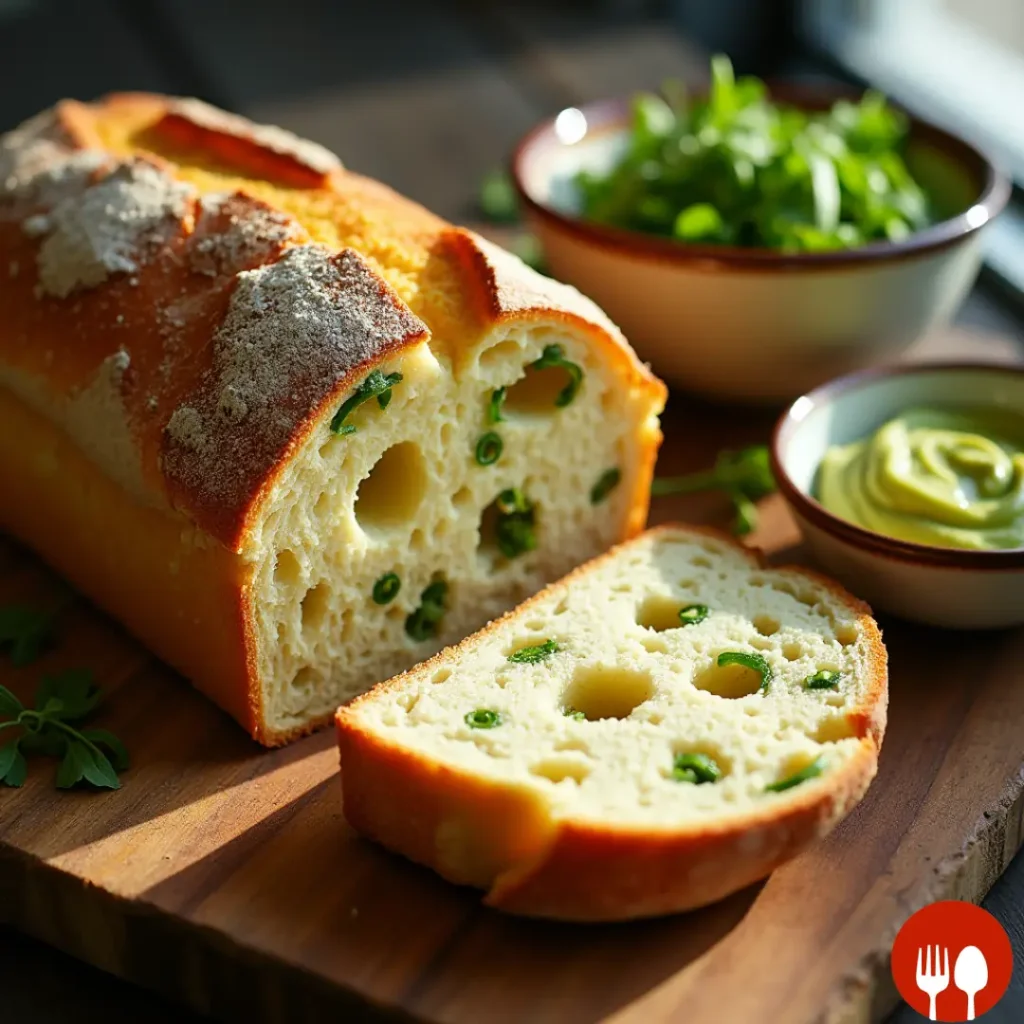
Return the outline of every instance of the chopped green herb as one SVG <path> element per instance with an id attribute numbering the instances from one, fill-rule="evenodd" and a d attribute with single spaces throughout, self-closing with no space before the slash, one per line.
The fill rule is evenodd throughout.
<path id="1" fill-rule="evenodd" d="M 621 472 L 618 468 L 614 467 L 604 471 L 592 488 L 590 494 L 591 504 L 595 505 L 604 501 L 613 490 L 617 487 L 621 480 Z"/>
<path id="2" fill-rule="evenodd" d="M 773 677 L 771 667 L 761 654 L 751 652 L 729 651 L 718 654 L 717 665 L 723 667 L 730 665 L 739 665 L 757 672 L 761 676 L 760 692 L 767 692 Z"/>
<path id="3" fill-rule="evenodd" d="M 683 607 L 679 612 L 679 618 L 682 625 L 698 624 L 704 621 L 708 617 L 710 610 L 708 606 L 703 604 L 693 604 Z"/>
<path id="4" fill-rule="evenodd" d="M 584 721 L 586 720 L 586 716 L 584 712 L 576 709 L 571 706 L 566 706 L 563 710 L 563 714 L 564 716 L 573 720 Z"/>
<path id="5" fill-rule="evenodd" d="M 536 510 L 532 502 L 517 488 L 510 488 L 501 492 L 496 499 L 498 514 L 495 530 L 497 547 L 509 559 L 535 549 L 537 545 L 535 529 Z"/>
<path id="6" fill-rule="evenodd" d="M 664 97 L 644 92 L 634 98 L 632 125 L 621 154 L 612 167 L 583 171 L 575 178 L 583 216 L 592 221 L 688 243 L 764 248 L 790 252 L 810 252 L 852 248 L 872 241 L 899 238 L 930 224 L 932 215 L 928 198 L 903 159 L 909 132 L 907 119 L 876 92 L 867 92 L 857 104 L 842 99 L 826 111 L 810 111 L 774 102 L 760 79 L 735 76 L 728 58 L 716 55 L 711 63 L 711 90 L 706 98 L 690 98 L 681 83 L 668 83 Z"/>
<path id="7" fill-rule="evenodd" d="M 491 729 L 502 725 L 502 717 L 498 712 L 488 709 L 477 709 L 468 713 L 464 716 L 464 720 L 469 727 L 475 729 Z"/>
<path id="8" fill-rule="evenodd" d="M 695 493 L 710 490 L 721 490 L 727 493 L 733 503 L 736 515 L 733 525 L 734 532 L 742 536 L 756 527 L 757 511 L 754 502 L 774 491 L 776 486 L 770 467 L 768 451 L 765 446 L 757 445 L 734 451 L 729 450 L 719 453 L 714 468 L 672 478 L 658 478 L 653 481 L 651 493 L 654 497 Z"/>
<path id="9" fill-rule="evenodd" d="M 678 781 L 697 784 L 708 783 L 713 783 L 719 780 L 722 775 L 721 769 L 715 760 L 703 753 L 680 753 L 675 755 L 672 771 L 672 778 Z"/>
<path id="10" fill-rule="evenodd" d="M 475 447 L 475 459 L 479 465 L 486 466 L 495 463 L 501 456 L 503 449 L 503 442 L 500 436 L 494 431 L 489 431 L 480 437 Z"/>
<path id="11" fill-rule="evenodd" d="M 545 347 L 540 357 L 530 365 L 536 370 L 555 367 L 560 367 L 567 371 L 570 376 L 570 381 L 559 393 L 555 399 L 555 406 L 561 408 L 569 405 L 574 399 L 582 382 L 583 372 L 580 366 L 566 359 L 562 345 L 553 344 Z"/>
<path id="12" fill-rule="evenodd" d="M 490 397 L 488 405 L 488 422 L 494 424 L 505 421 L 507 417 L 503 416 L 502 407 L 506 396 L 507 388 L 503 386 L 494 390 Z"/>
<path id="13" fill-rule="evenodd" d="M 372 594 L 373 601 L 380 605 L 388 604 L 399 594 L 401 583 L 399 576 L 393 572 L 388 572 L 380 577 L 374 584 Z"/>
<path id="14" fill-rule="evenodd" d="M 449 586 L 443 579 L 432 582 L 421 594 L 421 605 L 406 618 L 405 628 L 407 633 L 415 642 L 421 642 L 436 635 L 438 627 L 446 610 L 445 603 Z"/>
<path id="15" fill-rule="evenodd" d="M 376 396 L 380 409 L 386 409 L 391 399 L 391 388 L 403 380 L 403 375 L 397 372 L 385 375 L 380 370 L 374 369 L 337 411 L 330 424 L 331 431 L 342 436 L 356 432 L 356 426 L 344 422 L 348 415 L 361 405 Z"/>
<path id="16" fill-rule="evenodd" d="M 0 745 L 0 780 L 9 786 L 20 787 L 27 777 L 26 753 L 39 753 L 62 758 L 55 778 L 58 788 L 70 788 L 81 780 L 100 788 L 118 789 L 120 785 L 117 773 L 128 768 L 128 755 L 120 741 L 108 731 L 96 729 L 79 730 L 68 724 L 88 715 L 98 703 L 99 692 L 89 671 L 70 670 L 54 676 L 45 676 L 37 688 L 34 709 L 26 708 L 14 694 L 0 685 L 0 715 L 7 720 L 0 721 L 0 730 L 14 729 L 20 732 Z"/>
<path id="17" fill-rule="evenodd" d="M 507 660 L 512 663 L 521 664 L 536 664 L 546 659 L 559 650 L 558 644 L 553 639 L 547 639 L 541 644 L 522 648 L 508 656 Z"/>
<path id="18" fill-rule="evenodd" d="M 807 689 L 817 690 L 822 689 L 837 689 L 841 678 L 841 672 L 833 670 L 821 670 L 805 678 L 804 685 Z"/>
<path id="19" fill-rule="evenodd" d="M 801 770 L 786 778 L 765 787 L 765 792 L 781 792 L 795 787 L 803 782 L 820 775 L 825 768 L 825 764 L 822 758 L 818 757 Z"/>

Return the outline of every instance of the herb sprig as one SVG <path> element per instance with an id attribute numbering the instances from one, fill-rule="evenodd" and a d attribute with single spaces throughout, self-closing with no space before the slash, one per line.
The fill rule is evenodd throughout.
<path id="1" fill-rule="evenodd" d="M 529 365 L 534 369 L 562 368 L 570 375 L 570 381 L 561 390 L 555 398 L 554 405 L 560 408 L 567 406 L 572 403 L 581 385 L 583 377 L 583 372 L 581 367 L 565 357 L 564 348 L 557 344 L 545 346 L 540 357 Z"/>
<path id="2" fill-rule="evenodd" d="M 494 390 L 489 398 L 487 418 L 489 423 L 496 424 L 500 422 L 504 422 L 506 418 L 503 413 L 503 404 L 506 398 L 507 388 L 505 385 Z"/>
<path id="3" fill-rule="evenodd" d="M 488 431 L 481 436 L 476 443 L 474 454 L 475 460 L 479 466 L 488 466 L 497 462 L 503 451 L 504 444 L 499 434 L 493 431 Z"/>
<path id="4" fill-rule="evenodd" d="M 757 445 L 736 451 L 728 450 L 721 452 L 712 468 L 681 476 L 655 479 L 652 484 L 652 497 L 689 494 L 715 490 L 725 491 L 736 510 L 732 529 L 736 534 L 745 535 L 755 528 L 757 523 L 757 510 L 755 502 L 775 491 L 776 485 L 770 466 L 768 451 L 765 446 Z"/>
<path id="5" fill-rule="evenodd" d="M 908 121 L 877 92 L 867 92 L 858 103 L 840 99 L 828 111 L 812 112 L 773 102 L 763 81 L 750 77 L 735 78 L 729 58 L 719 54 L 711 60 L 711 89 L 706 99 L 692 99 L 681 82 L 667 83 L 662 96 L 646 92 L 634 97 L 632 127 L 622 156 L 611 169 L 584 170 L 576 179 L 583 216 L 591 221 L 686 242 L 775 249 L 785 252 L 811 252 L 853 248 L 875 240 L 897 240 L 928 225 L 932 216 L 929 200 L 904 161 Z"/>
<path id="6" fill-rule="evenodd" d="M 756 672 L 762 679 L 758 690 L 763 693 L 768 691 L 773 677 L 772 669 L 763 655 L 754 652 L 734 651 L 727 651 L 719 654 L 716 663 L 718 667 L 726 667 L 732 665 L 738 665 Z"/>
<path id="7" fill-rule="evenodd" d="M 536 664 L 545 660 L 561 649 L 555 640 L 548 638 L 542 644 L 524 647 L 507 656 L 507 661 L 516 664 Z"/>
<path id="8" fill-rule="evenodd" d="M 591 489 L 590 494 L 591 505 L 597 505 L 605 500 L 621 481 L 621 472 L 619 468 L 613 467 L 603 472 Z"/>
<path id="9" fill-rule="evenodd" d="M 330 427 L 331 431 L 341 436 L 352 434 L 358 429 L 353 425 L 344 422 L 348 415 L 364 403 L 375 397 L 381 410 L 386 409 L 392 398 L 392 387 L 403 380 L 403 374 L 396 372 L 385 375 L 378 369 L 374 369 L 355 390 L 353 394 L 342 404 L 331 421 Z"/>
<path id="10" fill-rule="evenodd" d="M 821 774 L 825 767 L 825 763 L 822 758 L 818 757 L 799 771 L 785 778 L 765 787 L 765 792 L 782 792 L 795 787 L 804 782 Z"/>
<path id="11" fill-rule="evenodd" d="M 537 545 L 535 528 L 536 512 L 534 504 L 527 498 L 519 488 L 509 488 L 500 493 L 495 502 L 498 514 L 495 530 L 497 546 L 505 557 L 512 558 L 535 549 Z"/>
<path id="12" fill-rule="evenodd" d="M 35 693 L 34 708 L 26 708 L 12 692 L 0 687 L 0 731 L 13 730 L 0 743 L 0 780 L 9 786 L 20 787 L 26 779 L 28 767 L 25 755 L 38 753 L 62 758 L 56 776 L 57 788 L 67 789 L 83 781 L 98 788 L 119 789 L 118 773 L 128 768 L 128 754 L 120 740 L 108 731 L 100 729 L 79 729 L 69 724 L 86 717 L 97 705 L 101 695 L 88 670 L 69 670 L 57 675 L 44 676 Z"/>
<path id="13" fill-rule="evenodd" d="M 830 689 L 838 689 L 839 684 L 841 677 L 841 672 L 834 670 L 829 670 L 825 669 L 814 673 L 806 677 L 804 684 L 805 688 L 813 690 Z"/>
<path id="14" fill-rule="evenodd" d="M 715 760 L 708 755 L 701 753 L 677 753 L 673 759 L 672 778 L 676 781 L 695 784 L 714 783 L 722 777 L 722 770 Z"/>
<path id="15" fill-rule="evenodd" d="M 435 636 L 445 613 L 448 590 L 448 583 L 441 578 L 429 584 L 421 593 L 420 604 L 406 619 L 405 628 L 409 637 L 418 643 Z"/>

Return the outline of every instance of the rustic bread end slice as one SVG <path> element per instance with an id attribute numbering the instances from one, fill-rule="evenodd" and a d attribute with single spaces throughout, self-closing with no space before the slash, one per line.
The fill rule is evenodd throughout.
<path id="1" fill-rule="evenodd" d="M 668 525 L 648 532 L 583 566 L 475 635 L 341 708 L 337 716 L 346 817 L 355 828 L 458 883 L 486 888 L 486 903 L 515 913 L 575 920 L 618 920 L 680 911 L 713 902 L 764 876 L 828 830 L 857 803 L 874 775 L 887 712 L 886 652 L 869 609 L 833 583 L 801 570 L 767 568 L 756 554 L 710 531 Z"/>

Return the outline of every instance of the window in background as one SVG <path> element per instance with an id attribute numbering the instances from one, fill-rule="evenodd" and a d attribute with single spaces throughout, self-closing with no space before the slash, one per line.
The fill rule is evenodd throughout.
<path id="1" fill-rule="evenodd" d="M 1020 0 L 803 0 L 799 25 L 805 36 L 867 82 L 873 84 L 915 112 L 977 143 L 1013 174 L 1018 186 L 1024 186 L 1024 3 Z M 1024 214 L 1018 199 L 987 235 L 987 264 L 1020 295 L 1024 295 Z"/>

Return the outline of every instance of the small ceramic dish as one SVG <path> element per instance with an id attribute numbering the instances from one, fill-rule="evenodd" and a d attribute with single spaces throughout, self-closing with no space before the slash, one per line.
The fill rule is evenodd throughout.
<path id="1" fill-rule="evenodd" d="M 1024 413 L 1024 367 L 947 363 L 895 367 L 859 372 L 829 383 L 796 400 L 777 422 L 771 445 L 772 468 L 780 490 L 795 515 L 809 549 L 822 567 L 878 610 L 886 610 L 904 618 L 958 630 L 1004 627 L 1024 622 L 1024 548 L 995 551 L 977 551 L 930 546 L 898 540 L 854 525 L 826 510 L 814 497 L 815 479 L 823 456 L 830 446 L 849 443 L 872 435 L 884 422 L 915 406 L 961 406 Z"/>
<path id="2" fill-rule="evenodd" d="M 513 156 L 512 173 L 528 223 L 539 238 L 553 274 L 588 294 L 617 322 L 640 355 L 666 380 L 709 395 L 758 401 L 787 400 L 835 376 L 890 360 L 924 333 L 949 321 L 972 285 L 981 261 L 980 232 L 1006 205 L 1010 184 L 976 149 L 933 126 L 912 119 L 906 160 L 946 218 L 898 242 L 877 242 L 846 251 L 788 254 L 770 250 L 686 243 L 592 223 L 581 218 L 574 177 L 581 169 L 598 170 L 611 166 L 625 142 L 630 114 L 625 100 L 565 109 L 527 135 Z M 841 93 L 772 88 L 775 98 L 809 109 L 826 109 Z"/>

